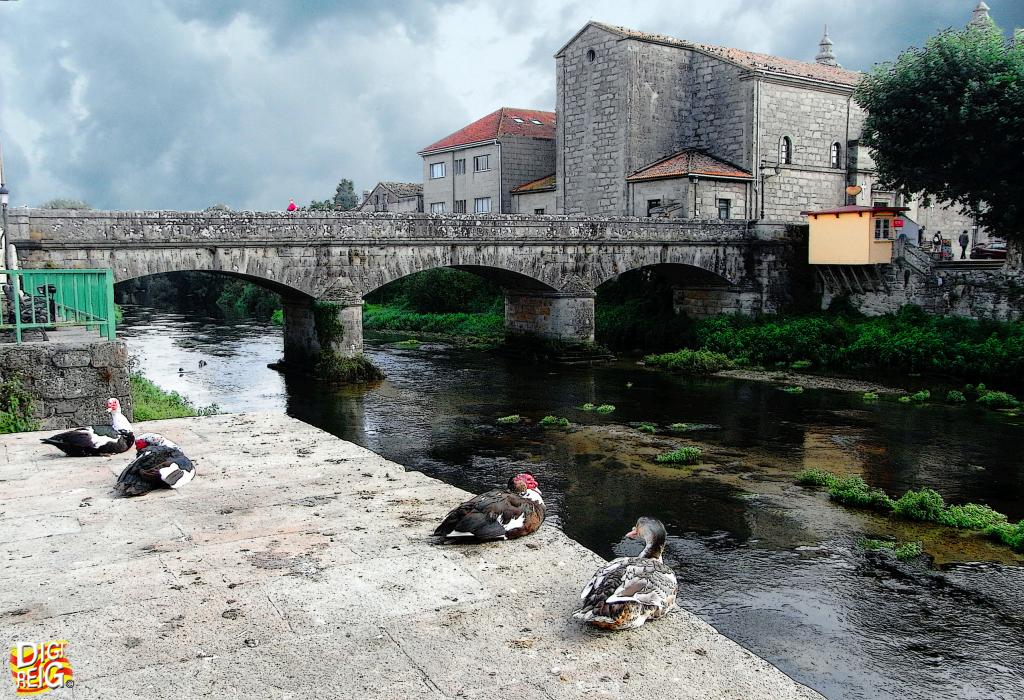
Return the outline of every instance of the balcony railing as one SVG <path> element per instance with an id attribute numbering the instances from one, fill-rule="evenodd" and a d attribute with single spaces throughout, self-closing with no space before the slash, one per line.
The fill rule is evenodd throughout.
<path id="1" fill-rule="evenodd" d="M 0 270 L 6 281 L 3 290 L 3 313 L 0 319 L 0 331 L 14 331 L 16 343 L 22 342 L 24 330 L 44 330 L 68 327 L 82 327 L 97 331 L 109 341 L 116 338 L 116 324 L 112 269 L 34 269 L 30 270 Z"/>

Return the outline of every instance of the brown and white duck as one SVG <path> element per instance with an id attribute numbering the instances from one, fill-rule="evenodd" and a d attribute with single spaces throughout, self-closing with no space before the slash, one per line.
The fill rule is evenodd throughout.
<path id="1" fill-rule="evenodd" d="M 41 440 L 44 444 L 53 445 L 69 456 L 92 456 L 118 454 L 127 451 L 134 443 L 133 429 L 130 423 L 122 413 L 119 400 L 115 398 L 108 398 L 106 408 L 111 417 L 111 426 L 87 426 L 72 429 Z"/>
<path id="2" fill-rule="evenodd" d="M 507 490 L 492 490 L 474 497 L 451 511 L 434 532 L 435 536 L 464 541 L 485 541 L 513 539 L 533 533 L 541 526 L 545 516 L 545 507 L 537 482 L 531 473 L 526 472 L 510 477 Z"/>
<path id="3" fill-rule="evenodd" d="M 667 531 L 658 519 L 642 516 L 627 536 L 634 539 L 642 538 L 647 545 L 639 556 L 617 558 L 598 570 L 580 594 L 582 604 L 571 616 L 586 623 L 607 630 L 637 629 L 648 620 L 662 617 L 675 606 L 677 583 L 674 573 L 662 560 Z"/>
<path id="4" fill-rule="evenodd" d="M 178 489 L 187 484 L 194 478 L 196 471 L 193 463 L 175 443 L 157 433 L 147 433 L 139 436 L 135 443 L 138 456 L 121 471 L 114 489 L 114 495 L 127 497 L 143 495 L 158 488 Z"/>

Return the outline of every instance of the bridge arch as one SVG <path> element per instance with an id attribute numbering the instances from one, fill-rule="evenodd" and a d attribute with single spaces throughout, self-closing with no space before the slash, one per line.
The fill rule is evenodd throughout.
<path id="1" fill-rule="evenodd" d="M 748 262 L 742 251 L 725 247 L 713 246 L 681 246 L 671 247 L 667 246 L 641 248 L 631 251 L 628 256 L 609 256 L 597 262 L 591 275 L 595 288 L 611 279 L 628 272 L 644 269 L 652 269 L 679 277 L 685 274 L 691 276 L 699 283 L 721 285 L 733 285 L 746 278 Z"/>
<path id="2" fill-rule="evenodd" d="M 419 273 L 437 269 L 449 268 L 471 273 L 496 284 L 506 290 L 515 289 L 551 292 L 559 291 L 558 280 L 549 279 L 550 273 L 543 261 L 534 259 L 525 264 L 519 259 L 502 258 L 480 255 L 480 260 L 469 262 L 466 255 L 438 255 L 436 251 L 418 251 L 411 255 L 399 256 L 386 260 L 380 265 L 366 265 L 353 272 L 360 277 L 352 281 L 362 297 L 388 284 Z"/>
<path id="3" fill-rule="evenodd" d="M 164 275 L 182 272 L 199 272 L 207 274 L 220 275 L 249 282 L 269 290 L 279 295 L 284 299 L 309 300 L 313 299 L 312 295 L 305 291 L 286 285 L 275 279 L 232 271 L 203 269 L 183 269 L 164 272 L 155 272 L 133 277 L 127 277 L 115 275 L 115 284 L 158 277 Z"/>

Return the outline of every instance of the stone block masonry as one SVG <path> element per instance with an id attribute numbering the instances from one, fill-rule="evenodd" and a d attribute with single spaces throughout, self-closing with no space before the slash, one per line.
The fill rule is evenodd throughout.
<path id="1" fill-rule="evenodd" d="M 281 414 L 240 414 L 144 423 L 138 429 L 156 431 L 179 443 L 196 463 L 199 476 L 184 489 L 115 501 L 107 493 L 131 455 L 71 459 L 52 454 L 37 442 L 45 432 L 0 436 L 0 480 L 5 486 L 0 514 L 0 555 L 10 573 L 0 591 L 0 616 L 8 640 L 68 639 L 77 700 L 117 698 L 334 698 L 357 700 L 475 698 L 549 699 L 614 698 L 821 700 L 819 696 L 683 609 L 635 631 L 611 634 L 588 630 L 568 620 L 582 586 L 604 561 L 548 523 L 526 539 L 482 545 L 438 545 L 429 536 L 436 524 L 469 494 Z"/>
<path id="2" fill-rule="evenodd" d="M 129 380 L 128 353 L 124 342 L 32 342 L 0 345 L 0 376 L 6 381 L 16 378 L 22 386 L 35 400 L 35 417 L 41 429 L 53 431 L 94 424 L 109 424 L 109 416 L 105 410 L 105 402 L 110 396 L 120 399 L 124 413 L 131 421 L 132 407 Z"/>

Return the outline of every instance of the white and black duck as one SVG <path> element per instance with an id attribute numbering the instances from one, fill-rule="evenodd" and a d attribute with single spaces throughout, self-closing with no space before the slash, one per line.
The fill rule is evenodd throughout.
<path id="1" fill-rule="evenodd" d="M 111 424 L 107 426 L 85 426 L 66 431 L 40 440 L 45 444 L 53 445 L 69 456 L 92 456 L 118 454 L 127 451 L 134 443 L 133 427 L 122 413 L 119 400 L 111 397 L 107 402 L 106 409 L 111 415 Z"/>
<path id="2" fill-rule="evenodd" d="M 603 629 L 616 630 L 638 628 L 648 620 L 662 617 L 674 607 L 677 591 L 677 581 L 674 573 L 662 560 L 667 531 L 659 520 L 642 516 L 627 536 L 634 539 L 642 538 L 647 545 L 639 556 L 617 558 L 598 570 L 580 594 L 582 604 L 573 614 L 574 618 Z"/>
<path id="3" fill-rule="evenodd" d="M 194 464 L 175 443 L 154 432 L 141 435 L 136 441 L 137 457 L 121 471 L 114 489 L 114 495 L 128 497 L 143 495 L 151 491 L 164 488 L 177 489 L 189 483 L 195 476 L 196 472 Z"/>
<path id="4" fill-rule="evenodd" d="M 513 539 L 533 533 L 541 526 L 545 516 L 545 507 L 537 482 L 531 473 L 525 472 L 509 478 L 507 490 L 497 489 L 478 495 L 453 509 L 436 529 L 433 535 L 464 541 L 485 541 Z"/>

